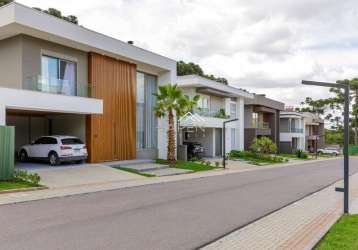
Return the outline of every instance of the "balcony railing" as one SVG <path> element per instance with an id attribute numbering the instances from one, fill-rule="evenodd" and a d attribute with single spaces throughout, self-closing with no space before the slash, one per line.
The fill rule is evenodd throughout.
<path id="1" fill-rule="evenodd" d="M 32 77 L 27 77 L 24 83 L 23 89 L 29 90 L 49 93 L 56 94 L 71 96 L 90 97 L 95 97 L 95 89 L 93 85 L 79 83 L 75 84 L 71 84 L 68 80 L 64 80 L 55 78 L 49 78 L 41 76 L 36 76 Z"/>
<path id="2" fill-rule="evenodd" d="M 262 129 L 270 129 L 270 126 L 269 122 L 258 122 L 260 123 L 255 123 L 253 124 L 253 128 Z"/>
<path id="3" fill-rule="evenodd" d="M 286 129 L 281 129 L 281 132 L 288 133 L 303 133 L 303 128 L 290 128 Z"/>
<path id="4" fill-rule="evenodd" d="M 224 110 L 223 109 L 215 111 L 211 111 L 208 109 L 198 109 L 194 111 L 194 113 L 200 115 L 200 116 L 209 117 L 217 118 L 226 119 L 230 118 L 230 116 L 226 115 Z"/>

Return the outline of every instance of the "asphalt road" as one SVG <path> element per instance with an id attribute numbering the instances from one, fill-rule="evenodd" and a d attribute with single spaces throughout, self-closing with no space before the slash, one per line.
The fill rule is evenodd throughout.
<path id="1" fill-rule="evenodd" d="M 168 183 L 150 185 L 139 187 L 30 202 L 0 206 L 0 249 L 102 249 L 194 249 L 250 222 L 324 187 L 334 182 L 342 177 L 342 159 L 334 160 L 284 168 L 269 169 Z M 351 159 L 351 172 L 358 172 L 358 159 Z"/>

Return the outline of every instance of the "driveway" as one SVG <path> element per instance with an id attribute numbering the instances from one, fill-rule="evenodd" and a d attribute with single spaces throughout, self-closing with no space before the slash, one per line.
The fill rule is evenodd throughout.
<path id="1" fill-rule="evenodd" d="M 15 168 L 26 170 L 30 172 L 34 172 L 39 174 L 41 178 L 41 184 L 50 188 L 67 188 L 72 186 L 76 186 L 96 184 L 142 179 L 146 177 L 120 170 L 118 170 L 102 164 L 73 164 L 75 165 L 68 164 L 52 167 L 47 164 L 37 163 L 18 163 Z"/>
<path id="2" fill-rule="evenodd" d="M 143 186 L 103 192 L 0 206 L 0 240 L 3 249 L 52 249 L 54 245 L 58 249 L 194 249 L 284 206 L 304 197 L 334 182 L 342 177 L 342 159 L 320 162 L 309 162 L 305 165 L 245 172 L 197 179 Z M 358 157 L 351 160 L 352 172 L 358 172 Z"/>

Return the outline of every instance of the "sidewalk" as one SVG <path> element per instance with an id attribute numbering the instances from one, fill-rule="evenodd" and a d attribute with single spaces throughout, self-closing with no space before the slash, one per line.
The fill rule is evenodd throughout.
<path id="1" fill-rule="evenodd" d="M 342 187 L 344 182 L 340 181 L 326 188 L 303 199 L 281 209 L 226 236 L 203 248 L 206 250 L 226 250 L 238 249 L 242 250 L 263 249 L 312 249 L 325 234 L 334 223 L 339 219 L 342 214 L 343 208 L 343 193 L 334 192 L 336 186 Z M 354 205 L 351 211 L 355 213 L 358 205 L 358 173 L 350 177 L 350 195 L 351 201 Z"/>
<path id="2" fill-rule="evenodd" d="M 129 179 L 106 181 L 86 184 L 65 186 L 63 185 L 51 185 L 49 189 L 5 194 L 0 194 L 0 205 L 37 200 L 75 195 L 82 194 L 126 188 L 154 184 L 164 183 L 200 178 L 244 172 L 275 168 L 290 167 L 298 167 L 301 165 L 312 163 L 312 161 L 304 161 L 297 163 L 276 164 L 268 166 L 240 165 L 240 162 L 228 161 L 228 168 L 224 170 L 222 169 L 204 172 L 199 172 L 187 174 L 171 176 L 157 177 L 146 178 L 135 175 L 136 178 Z M 325 160 L 316 160 L 319 161 L 327 161 Z"/>

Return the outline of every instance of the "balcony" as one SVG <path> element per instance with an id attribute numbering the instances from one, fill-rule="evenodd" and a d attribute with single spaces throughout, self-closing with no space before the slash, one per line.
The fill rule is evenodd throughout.
<path id="1" fill-rule="evenodd" d="M 95 89 L 93 85 L 79 83 L 75 84 L 71 84 L 70 81 L 54 78 L 49 78 L 39 75 L 40 76 L 29 77 L 24 81 L 23 89 L 60 95 L 72 96 L 87 97 L 95 97 Z"/>
<path id="2" fill-rule="evenodd" d="M 229 119 L 230 117 L 228 114 L 227 116 L 224 109 L 220 109 L 216 111 L 212 111 L 208 109 L 198 109 L 194 111 L 194 113 L 200 116 L 207 117 L 223 119 Z"/>
<path id="3" fill-rule="evenodd" d="M 289 128 L 281 128 L 283 129 L 279 132 L 286 133 L 303 133 L 303 128 L 296 128 L 293 127 Z"/>

